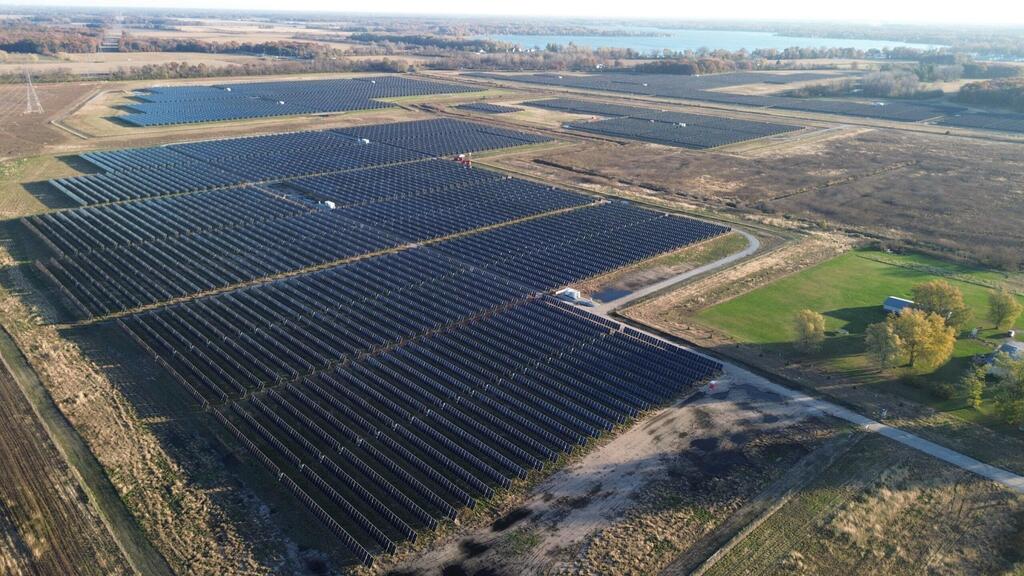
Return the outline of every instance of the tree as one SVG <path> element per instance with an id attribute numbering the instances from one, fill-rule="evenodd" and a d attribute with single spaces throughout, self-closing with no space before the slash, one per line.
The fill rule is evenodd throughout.
<path id="1" fill-rule="evenodd" d="M 894 330 L 903 342 L 907 362 L 910 368 L 915 368 L 926 371 L 937 368 L 949 360 L 955 347 L 956 333 L 954 328 L 947 325 L 946 320 L 937 313 L 913 309 L 890 317 Z"/>
<path id="2" fill-rule="evenodd" d="M 895 331 L 891 322 L 885 321 L 868 326 L 866 330 L 866 343 L 868 351 L 882 368 L 889 368 L 898 365 L 903 354 L 904 343 Z"/>
<path id="3" fill-rule="evenodd" d="M 885 322 L 869 325 L 866 334 L 866 345 L 868 350 L 876 359 L 881 367 L 887 368 L 905 364 L 910 368 L 922 371 L 933 370 L 948 361 L 952 354 L 956 338 L 956 331 L 951 327 L 946 325 L 945 320 L 937 314 L 916 309 L 907 309 L 902 314 L 889 316 Z"/>
<path id="4" fill-rule="evenodd" d="M 1004 287 L 1002 287 L 998 290 L 989 293 L 989 318 L 998 329 L 1005 330 L 1013 326 L 1021 314 L 1024 308 L 1017 299 L 1015 295 Z"/>
<path id="5" fill-rule="evenodd" d="M 821 314 L 805 308 L 797 313 L 795 319 L 795 328 L 797 336 L 795 344 L 798 349 L 804 352 L 811 352 L 820 349 L 825 337 L 825 319 Z"/>
<path id="6" fill-rule="evenodd" d="M 997 411 L 1004 420 L 1013 425 L 1024 425 L 1024 360 L 1013 360 L 1005 356 L 997 358 L 999 378 L 993 397 Z"/>
<path id="7" fill-rule="evenodd" d="M 965 373 L 960 382 L 960 387 L 969 405 L 976 409 L 980 407 L 982 399 L 987 382 L 987 365 L 982 365 L 971 368 Z"/>
<path id="8" fill-rule="evenodd" d="M 947 325 L 959 330 L 971 319 L 971 312 L 964 302 L 962 292 L 955 286 L 944 280 L 933 280 L 916 285 L 912 289 L 914 308 L 925 312 L 934 313 L 943 318 Z"/>

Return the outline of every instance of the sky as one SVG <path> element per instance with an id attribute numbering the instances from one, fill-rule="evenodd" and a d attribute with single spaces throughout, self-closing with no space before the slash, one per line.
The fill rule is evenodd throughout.
<path id="1" fill-rule="evenodd" d="M 539 16 L 557 17 L 698 19 L 793 20 L 923 23 L 1024 25 L 1024 0 L 974 0 L 970 2 L 943 0 L 862 0 L 844 1 L 822 0 L 732 0 L 721 2 L 674 0 L 645 0 L 641 2 L 597 0 L 374 0 L 370 2 L 354 2 L 347 0 L 226 0 L 138 0 L 0 0 L 4 4 L 35 5 L 209 8 L 251 10 L 297 10 L 388 13 Z"/>

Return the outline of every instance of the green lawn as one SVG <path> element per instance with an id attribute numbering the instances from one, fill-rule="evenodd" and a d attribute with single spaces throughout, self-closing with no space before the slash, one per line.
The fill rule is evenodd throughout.
<path id="1" fill-rule="evenodd" d="M 863 332 L 868 325 L 885 319 L 881 304 L 888 295 L 911 298 L 911 289 L 916 284 L 942 276 L 960 288 L 968 305 L 975 313 L 969 326 L 982 326 L 982 337 L 998 336 L 986 318 L 989 287 L 971 283 L 995 284 L 1004 279 L 1000 272 L 973 269 L 919 255 L 896 255 L 867 250 L 850 252 L 736 298 L 701 311 L 697 316 L 701 322 L 726 332 L 740 342 L 763 346 L 768 350 L 793 357 L 798 353 L 790 346 L 794 337 L 793 318 L 798 310 L 806 308 L 822 313 L 826 318 L 826 327 L 830 334 L 817 358 L 824 359 L 828 371 L 860 384 L 879 384 L 892 381 L 877 371 L 864 353 Z M 968 366 L 972 355 L 989 352 L 998 338 L 986 342 L 963 338 L 958 341 L 952 361 L 927 377 L 938 381 L 956 382 Z M 939 402 L 924 395 L 916 398 L 940 409 L 961 411 L 962 401 Z M 979 413 L 968 409 L 962 416 L 971 419 L 986 416 L 987 406 Z M 841 328 L 850 334 L 841 336 L 834 333 Z M 1024 330 L 1024 317 L 1015 326 Z"/>

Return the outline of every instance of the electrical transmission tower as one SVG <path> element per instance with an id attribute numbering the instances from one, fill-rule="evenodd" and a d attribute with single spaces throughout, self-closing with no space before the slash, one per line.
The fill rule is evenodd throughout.
<path id="1" fill-rule="evenodd" d="M 26 88 L 26 103 L 25 114 L 42 114 L 44 111 L 32 81 L 29 70 L 25 70 Z"/>

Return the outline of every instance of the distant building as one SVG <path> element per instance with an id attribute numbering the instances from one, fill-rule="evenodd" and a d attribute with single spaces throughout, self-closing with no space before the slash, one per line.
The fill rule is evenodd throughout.
<path id="1" fill-rule="evenodd" d="M 910 300 L 893 296 L 889 296 L 883 304 L 883 308 L 886 313 L 895 314 L 900 314 L 905 310 L 913 307 L 914 302 Z"/>

